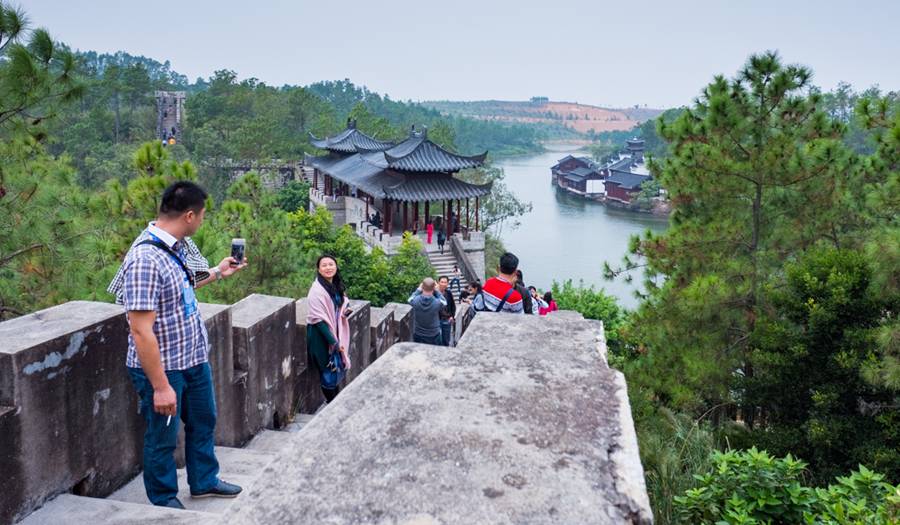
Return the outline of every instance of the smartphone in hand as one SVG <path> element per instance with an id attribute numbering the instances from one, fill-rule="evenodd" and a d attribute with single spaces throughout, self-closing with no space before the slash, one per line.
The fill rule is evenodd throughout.
<path id="1" fill-rule="evenodd" d="M 236 266 L 240 265 L 243 261 L 245 252 L 245 240 L 241 238 L 233 238 L 231 246 L 231 257 L 235 259 L 237 263 L 231 263 L 230 266 Z"/>

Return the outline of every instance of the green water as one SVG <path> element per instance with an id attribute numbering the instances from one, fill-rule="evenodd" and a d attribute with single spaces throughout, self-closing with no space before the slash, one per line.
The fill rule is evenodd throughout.
<path id="1" fill-rule="evenodd" d="M 667 229 L 666 219 L 614 209 L 557 190 L 550 183 L 550 167 L 575 148 L 556 145 L 553 151 L 531 156 L 507 158 L 495 163 L 506 172 L 506 184 L 522 199 L 533 203 L 533 211 L 520 218 L 521 225 L 515 230 L 506 225 L 500 234 L 505 246 L 519 257 L 526 282 L 543 290 L 549 289 L 553 280 L 561 281 L 568 278 L 605 288 L 607 292 L 617 297 L 622 305 L 632 309 L 638 304 L 632 293 L 642 278 L 638 271 L 632 284 L 626 284 L 621 277 L 615 281 L 605 281 L 602 274 L 603 262 L 607 261 L 614 266 L 618 265 L 627 250 L 630 237 L 648 229 L 658 232 Z M 489 265 L 496 265 L 497 261 L 485 261 Z M 572 153 L 579 156 L 587 153 Z"/>

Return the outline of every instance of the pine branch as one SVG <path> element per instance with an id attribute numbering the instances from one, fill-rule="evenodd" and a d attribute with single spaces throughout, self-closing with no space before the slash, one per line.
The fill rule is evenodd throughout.
<path id="1" fill-rule="evenodd" d="M 0 267 L 4 266 L 14 258 L 18 256 L 33 250 L 43 247 L 45 245 L 42 243 L 39 243 L 17 250 L 6 256 L 0 258 Z"/>

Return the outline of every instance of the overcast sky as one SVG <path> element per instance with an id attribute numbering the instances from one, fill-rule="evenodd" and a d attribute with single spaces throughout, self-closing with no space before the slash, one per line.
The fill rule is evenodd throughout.
<path id="1" fill-rule="evenodd" d="M 689 103 L 715 73 L 734 74 L 751 53 L 776 48 L 787 62 L 805 64 L 813 69 L 815 83 L 827 90 L 844 80 L 861 89 L 878 83 L 884 90 L 900 90 L 900 1 L 840 0 L 670 0 L 648 1 L 564 0 L 542 1 L 448 0 L 288 1 L 183 0 L 179 2 L 153 2 L 129 0 L 19 0 L 35 26 L 47 27 L 54 37 L 78 49 L 111 52 L 119 50 L 171 62 L 173 69 L 194 80 L 218 69 L 233 69 L 241 78 L 255 77 L 271 85 L 298 84 L 346 78 L 396 99 L 522 100 L 539 95 L 561 100 L 617 107 L 638 104 L 666 108 Z"/>

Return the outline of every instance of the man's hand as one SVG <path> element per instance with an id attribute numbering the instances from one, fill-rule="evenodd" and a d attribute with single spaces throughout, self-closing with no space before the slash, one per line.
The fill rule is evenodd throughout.
<path id="1" fill-rule="evenodd" d="M 159 414 L 165 416 L 174 416 L 177 412 L 176 408 L 177 402 L 177 397 L 175 392 L 168 383 L 164 387 L 158 390 L 154 390 L 153 400 L 154 406 L 154 411 Z"/>
<path id="2" fill-rule="evenodd" d="M 228 277 L 241 270 L 246 267 L 248 263 L 248 259 L 245 257 L 240 265 L 237 265 L 237 262 L 235 258 L 229 256 L 225 258 L 219 263 L 218 267 L 222 274 L 223 278 Z"/>

